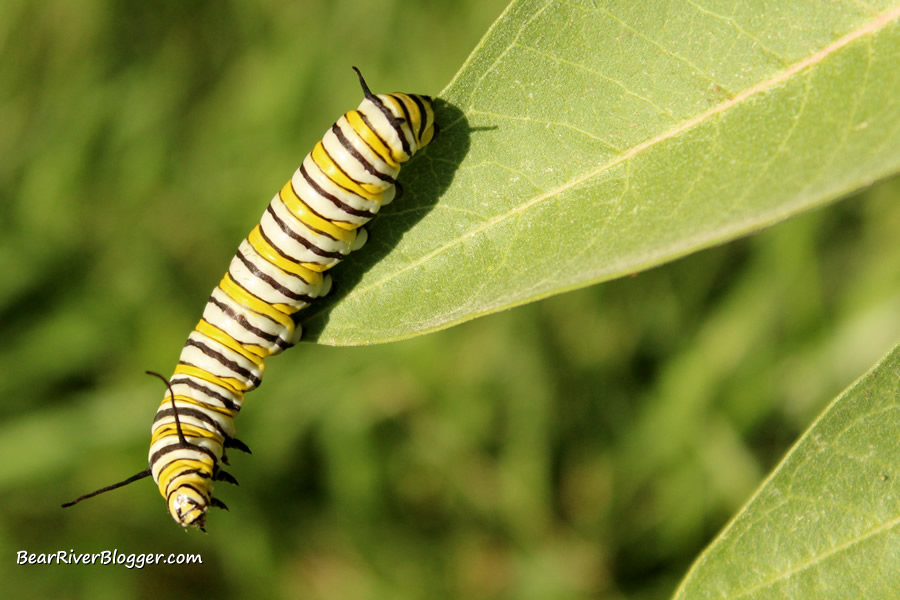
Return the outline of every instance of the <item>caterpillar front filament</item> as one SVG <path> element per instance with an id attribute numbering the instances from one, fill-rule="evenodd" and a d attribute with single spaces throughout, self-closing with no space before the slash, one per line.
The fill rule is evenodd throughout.
<path id="1" fill-rule="evenodd" d="M 323 273 L 366 242 L 366 231 L 360 228 L 400 193 L 396 178 L 403 163 L 431 141 L 437 132 L 431 98 L 421 95 L 398 93 L 373 95 L 355 66 L 365 96 L 359 107 L 341 116 L 309 153 L 291 178 L 270 202 L 259 223 L 243 241 L 219 285 L 212 292 L 201 319 L 188 338 L 153 423 L 148 469 L 126 480 L 123 484 L 152 474 L 174 520 L 182 525 L 203 528 L 209 506 L 224 506 L 213 494 L 213 481 L 235 481 L 221 468 L 227 448 L 248 450 L 235 436 L 234 419 L 241 407 L 244 394 L 258 387 L 264 371 L 264 359 L 295 344 L 302 335 L 295 313 L 330 291 L 330 277 Z M 64 507 L 121 485 L 117 484 L 82 497 Z"/>

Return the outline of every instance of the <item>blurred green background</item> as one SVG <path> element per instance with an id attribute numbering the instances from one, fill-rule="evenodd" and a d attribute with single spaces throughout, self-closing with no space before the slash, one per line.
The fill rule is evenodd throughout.
<path id="1" fill-rule="evenodd" d="M 271 198 L 333 119 L 360 101 L 352 65 L 360 66 L 374 90 L 439 93 L 504 6 L 502 0 L 160 3 L 7 0 L 0 5 L 0 398 L 0 578 L 9 597 L 24 598 L 487 598 L 664 598 L 690 563 L 827 403 L 896 342 L 900 328 L 900 180 L 882 182 L 857 196 L 753 236 L 629 278 L 571 293 L 405 342 L 364 348 L 299 347 L 269 362 L 264 386 L 249 396 L 237 427 L 255 454 L 230 457 L 241 487 L 219 490 L 231 510 L 211 515 L 208 535 L 183 531 L 171 521 L 154 486 L 147 480 L 64 511 L 58 504 L 144 468 L 150 427 L 162 391 L 144 369 L 170 373 L 188 333 L 237 246 Z M 69 551 L 202 554 L 200 566 L 151 566 L 138 570 L 107 566 L 15 566 L 16 553 Z"/>

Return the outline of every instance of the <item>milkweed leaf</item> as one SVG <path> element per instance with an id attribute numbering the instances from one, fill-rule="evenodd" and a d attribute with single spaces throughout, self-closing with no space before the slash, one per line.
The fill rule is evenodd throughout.
<path id="1" fill-rule="evenodd" d="M 594 2 L 587 0 L 520 0 L 509 5 L 440 96 L 447 104 L 441 137 L 400 176 L 407 193 L 375 219 L 369 248 L 336 270 L 335 278 L 343 288 L 334 304 L 308 310 L 308 339 L 335 345 L 369 344 L 412 337 L 510 307 L 647 268 L 754 231 L 833 200 L 898 171 L 900 162 L 900 8 L 893 2 L 851 3 L 794 2 L 766 7 L 746 4 Z"/>
<path id="2" fill-rule="evenodd" d="M 900 350 L 899 345 L 833 402 L 808 430 L 744 508 L 697 561 L 674 597 L 679 600 L 719 598 L 767 599 L 776 598 L 894 598 L 900 583 L 900 504 L 897 439 L 900 422 Z"/>

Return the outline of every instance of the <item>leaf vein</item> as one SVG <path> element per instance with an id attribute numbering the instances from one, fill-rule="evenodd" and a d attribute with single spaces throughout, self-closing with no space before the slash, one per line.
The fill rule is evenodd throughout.
<path id="1" fill-rule="evenodd" d="M 479 115 L 488 116 L 493 118 L 547 125 L 563 128 L 577 133 L 594 140 L 600 142 L 614 152 L 623 152 L 622 148 L 615 145 L 608 141 L 574 125 L 558 121 L 539 119 L 529 116 L 517 116 L 504 114 L 478 109 L 472 109 L 469 115 Z"/>
<path id="2" fill-rule="evenodd" d="M 730 91 L 726 89 L 724 85 L 716 81 L 714 77 L 688 59 L 670 50 L 663 46 L 658 42 L 650 38 L 624 21 L 608 10 L 598 8 L 599 11 L 604 13 L 611 19 L 616 22 L 622 27 L 639 38 L 656 47 L 665 54 L 683 63 L 712 84 L 726 91 L 728 95 L 732 95 Z"/>
<path id="3" fill-rule="evenodd" d="M 669 109 L 659 106 L 649 99 L 644 97 L 637 93 L 630 90 L 624 83 L 588 67 L 540 50 L 536 48 L 519 44 L 519 47 L 550 59 L 562 64 L 573 67 L 601 78 L 620 87 L 626 94 L 639 100 L 650 106 L 658 112 L 667 116 L 674 122 L 678 120 Z"/>
<path id="4" fill-rule="evenodd" d="M 817 555 L 812 559 L 800 563 L 797 567 L 789 569 L 772 578 L 739 593 L 736 598 L 751 596 L 760 590 L 770 588 L 778 582 L 786 580 L 813 567 L 826 559 L 845 551 L 877 535 L 891 530 L 900 525 L 900 516 L 883 523 L 828 550 Z"/>
<path id="5" fill-rule="evenodd" d="M 760 38 L 751 34 L 743 29 L 732 16 L 727 16 L 719 14 L 702 6 L 695 0 L 685 0 L 699 11 L 712 17 L 717 18 L 728 24 L 740 34 L 750 40 L 759 49 L 777 61 L 784 67 L 788 65 L 787 60 L 776 52 L 770 49 L 762 42 Z"/>
<path id="6" fill-rule="evenodd" d="M 628 165 L 635 156 L 661 143 L 701 125 L 710 119 L 715 118 L 752 97 L 761 94 L 786 81 L 793 76 L 820 63 L 832 54 L 864 36 L 873 34 L 900 17 L 900 5 L 885 12 L 856 30 L 845 35 L 779 73 L 748 88 L 695 117 L 687 120 L 667 131 L 636 145 L 622 154 L 573 179 L 534 197 L 506 212 L 497 215 L 475 228 L 456 238 L 438 246 L 403 267 L 355 289 L 353 295 L 358 297 L 384 285 L 385 281 L 397 278 L 409 271 L 413 270 L 437 256 L 531 208 L 579 185 L 623 163 Z"/>

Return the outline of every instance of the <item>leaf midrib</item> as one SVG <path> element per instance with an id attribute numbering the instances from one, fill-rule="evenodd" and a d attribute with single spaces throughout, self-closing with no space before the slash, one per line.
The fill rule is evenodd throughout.
<path id="1" fill-rule="evenodd" d="M 361 296 L 393 279 L 421 266 L 435 257 L 494 227 L 528 210 L 537 205 L 585 182 L 633 158 L 642 152 L 699 126 L 747 100 L 776 86 L 802 71 L 818 64 L 834 53 L 857 40 L 879 30 L 895 19 L 900 18 L 900 5 L 881 14 L 862 27 L 846 35 L 774 76 L 746 89 L 728 100 L 664 132 L 637 145 L 615 158 L 582 175 L 542 193 L 506 212 L 494 216 L 462 235 L 449 241 L 403 266 L 377 279 L 354 289 L 353 296 Z M 445 127 L 449 129 L 466 121 L 462 117 Z M 477 110 L 470 106 L 464 113 L 468 115 L 477 114 Z"/>

